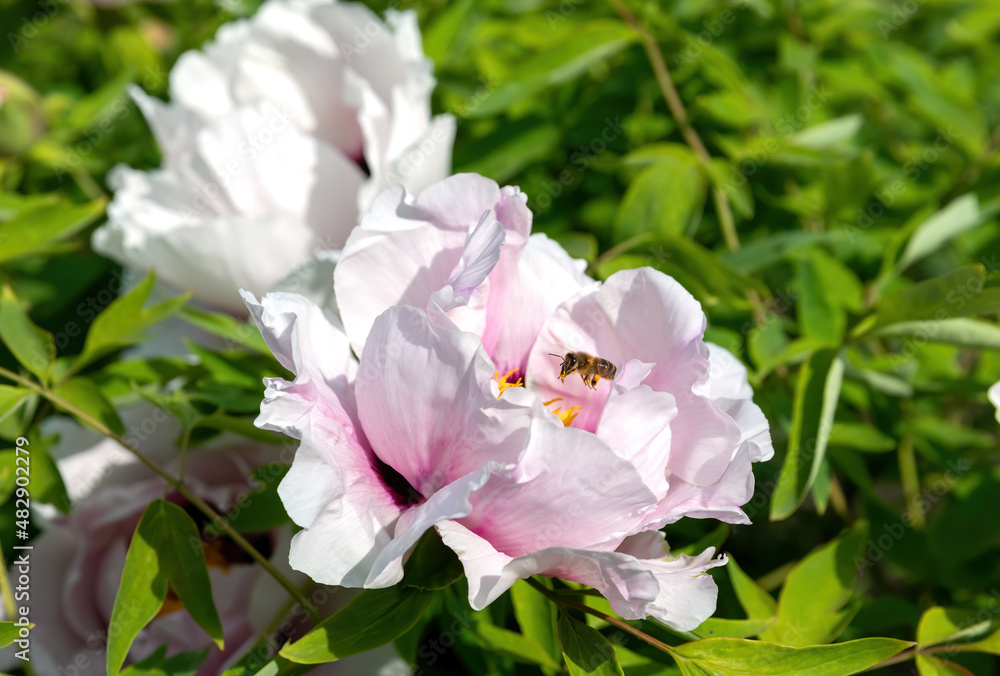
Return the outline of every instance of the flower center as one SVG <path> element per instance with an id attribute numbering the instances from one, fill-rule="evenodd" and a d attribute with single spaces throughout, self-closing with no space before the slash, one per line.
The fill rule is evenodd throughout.
<path id="1" fill-rule="evenodd" d="M 561 406 L 552 411 L 563 423 L 567 427 L 571 426 L 574 420 L 577 416 L 581 408 L 580 406 L 574 406 L 570 407 L 565 411 L 563 411 Z M 542 403 L 547 407 L 556 402 L 563 401 L 563 397 L 558 397 Z"/>
<path id="2" fill-rule="evenodd" d="M 523 386 L 523 382 L 521 378 L 519 378 L 512 382 L 508 382 L 516 372 L 517 374 L 517 369 L 508 372 L 501 377 L 498 370 L 496 371 L 493 379 L 497 381 L 499 388 L 498 398 L 507 389 L 513 387 L 519 387 Z"/>

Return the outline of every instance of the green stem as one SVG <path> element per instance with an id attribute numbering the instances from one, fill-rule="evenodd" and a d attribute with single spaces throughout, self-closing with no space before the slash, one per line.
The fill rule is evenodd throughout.
<path id="1" fill-rule="evenodd" d="M 77 408 L 40 385 L 0 366 L 0 376 L 34 390 L 50 401 L 57 407 L 69 413 L 130 451 L 137 459 L 162 478 L 180 494 L 210 519 L 211 523 L 220 528 L 239 546 L 260 565 L 299 602 L 315 622 L 321 621 L 322 617 L 316 609 L 286 577 L 219 514 L 180 481 L 136 448 L 117 435 L 102 422 Z"/>
<path id="2" fill-rule="evenodd" d="M 639 35 L 665 100 L 685 140 L 705 166 L 711 161 L 711 157 L 699 135 L 692 125 L 674 84 L 661 50 L 654 37 L 636 17 L 622 0 L 609 0 L 612 7 Z M 713 184 L 712 192 L 721 230 L 727 245 L 731 251 L 739 249 L 740 244 L 730 203 L 725 190 Z"/>
<path id="3" fill-rule="evenodd" d="M 560 594 L 547 588 L 532 578 L 527 578 L 526 582 L 561 607 L 570 606 L 600 619 L 630 634 L 663 652 L 672 653 L 672 647 L 617 618 Z"/>

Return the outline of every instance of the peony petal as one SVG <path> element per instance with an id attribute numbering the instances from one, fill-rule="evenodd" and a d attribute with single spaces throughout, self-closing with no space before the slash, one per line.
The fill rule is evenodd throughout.
<path id="1" fill-rule="evenodd" d="M 677 521 L 682 517 L 714 519 L 736 524 L 749 524 L 750 520 L 741 508 L 754 496 L 754 477 L 751 466 L 750 444 L 746 443 L 741 446 L 723 475 L 716 483 L 708 486 L 690 484 L 677 477 L 666 477 L 671 486 L 666 496 L 660 503 L 655 512 L 648 516 L 646 528 L 658 528 Z"/>
<path id="2" fill-rule="evenodd" d="M 726 563 L 725 559 L 713 560 L 714 548 L 696 557 L 681 556 L 668 560 L 636 558 L 628 553 L 552 547 L 513 558 L 499 552 L 488 542 L 457 522 L 442 522 L 436 526 L 445 544 L 456 552 L 463 564 L 469 584 L 469 602 L 474 609 L 482 609 L 497 598 L 517 580 L 538 574 L 577 581 L 597 589 L 609 600 L 614 611 L 626 619 L 639 619 L 650 615 L 679 631 L 689 631 L 709 617 L 715 610 L 717 590 L 713 579 L 705 573 L 708 569 Z"/>
<path id="3" fill-rule="evenodd" d="M 666 495 L 668 487 L 665 471 L 671 450 L 671 436 L 670 425 L 677 415 L 676 401 L 672 395 L 666 392 L 656 392 L 643 384 L 626 391 L 617 385 L 609 396 L 595 433 L 620 457 L 630 462 L 638 471 L 651 491 L 659 498 Z"/>
<path id="4" fill-rule="evenodd" d="M 510 467 L 494 463 L 489 464 L 443 487 L 425 502 L 406 511 L 396 525 L 392 542 L 384 548 L 374 563 L 365 585 L 368 588 L 380 588 L 390 586 L 400 581 L 403 576 L 403 558 L 416 544 L 424 532 L 439 522 L 466 517 L 474 509 L 469 495 L 483 487 L 492 473 Z"/>
<path id="5" fill-rule="evenodd" d="M 709 391 L 712 398 L 739 426 L 741 433 L 740 443 L 748 442 L 752 462 L 766 461 L 772 458 L 774 453 L 768 422 L 760 408 L 752 402 L 753 391 L 749 384 L 746 367 L 729 351 L 712 343 L 706 343 L 710 353 L 711 368 L 709 376 Z"/>
<path id="6" fill-rule="evenodd" d="M 370 452 L 365 451 L 359 440 L 336 423 L 319 414 L 310 419 L 303 429 L 302 440 L 290 470 L 279 486 L 279 494 L 291 519 L 305 528 L 293 537 L 289 561 L 293 568 L 305 573 L 317 582 L 353 587 L 363 586 L 376 559 L 392 539 L 392 529 L 402 510 L 393 494 L 384 484 L 374 468 Z"/>
<path id="7" fill-rule="evenodd" d="M 361 354 L 375 318 L 389 307 L 397 304 L 425 308 L 432 293 L 441 288 L 460 259 L 466 231 L 447 231 L 414 217 L 417 213 L 405 201 L 405 190 L 397 186 L 382 193 L 348 239 L 334 274 L 334 286 L 346 332 L 356 353 Z M 376 279 L 372 277 L 372 270 L 380 271 Z"/>
<path id="8" fill-rule="evenodd" d="M 476 227 L 470 231 L 459 262 L 449 277 L 447 285 L 432 294 L 427 306 L 427 312 L 434 323 L 446 328 L 454 328 L 482 335 L 486 325 L 484 294 L 489 296 L 489 285 L 484 285 L 485 280 L 499 260 L 505 237 L 502 223 L 491 218 L 491 212 L 487 211 L 483 215 Z"/>
<path id="9" fill-rule="evenodd" d="M 267 293 L 259 302 L 248 290 L 240 292 L 253 319 L 272 352 L 283 366 L 298 376 L 297 384 L 309 377 L 326 384 L 343 383 L 352 378 L 357 368 L 346 336 L 340 327 L 338 319 L 328 311 L 316 305 L 301 295 L 284 292 Z"/>
<path id="10" fill-rule="evenodd" d="M 988 390 L 988 400 L 992 403 L 996 410 L 996 418 L 999 423 L 1000 421 L 1000 381 L 992 385 Z"/>
<path id="11" fill-rule="evenodd" d="M 528 443 L 517 467 L 509 473 L 496 474 L 472 499 L 476 510 L 460 523 L 487 540 L 499 551 L 515 556 L 552 546 L 579 547 L 613 547 L 642 521 L 643 517 L 656 504 L 656 498 L 643 482 L 643 478 L 632 464 L 615 455 L 605 444 L 592 434 L 541 418 L 533 421 Z M 550 414 L 542 412 L 545 417 L 555 419 Z"/>
<path id="12" fill-rule="evenodd" d="M 740 429 L 710 398 L 699 393 L 709 374 L 708 351 L 701 342 L 706 320 L 697 301 L 673 279 L 649 268 L 616 272 L 599 289 L 581 294 L 560 306 L 546 321 L 532 350 L 528 365 L 528 384 L 545 399 L 563 397 L 563 406 L 580 406 L 581 410 L 573 425 L 588 430 L 595 430 L 610 387 L 599 382 L 596 390 L 591 390 L 571 376 L 565 384 L 559 381 L 559 362 L 547 354 L 558 345 L 604 358 L 619 366 L 634 358 L 656 365 L 643 382 L 652 389 L 673 394 L 679 413 L 671 424 L 672 443 L 668 463 L 670 472 L 693 484 L 709 485 L 717 481 L 725 471 L 739 443 Z"/>
<path id="13" fill-rule="evenodd" d="M 376 455 L 402 475 L 425 498 L 444 486 L 492 461 L 507 463 L 516 462 L 523 447 L 531 410 L 494 395 L 493 366 L 475 335 L 434 326 L 423 312 L 408 306 L 393 306 L 376 320 L 364 350 L 356 383 L 359 416 Z"/>

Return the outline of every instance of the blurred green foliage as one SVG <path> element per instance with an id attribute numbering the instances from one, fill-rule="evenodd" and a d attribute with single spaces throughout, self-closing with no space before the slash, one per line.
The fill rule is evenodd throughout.
<path id="1" fill-rule="evenodd" d="M 985 390 L 1000 378 L 1000 227 L 1000 5 L 990 0 L 681 0 L 671 3 L 631 0 L 627 11 L 655 43 L 690 122 L 690 131 L 668 105 L 642 38 L 612 4 L 564 0 L 430 0 L 398 5 L 418 11 L 427 53 L 436 62 L 435 110 L 455 113 L 459 122 L 453 167 L 519 186 L 527 193 L 537 229 L 555 238 L 600 278 L 622 268 L 650 265 L 675 277 L 700 300 L 709 318 L 708 338 L 736 353 L 749 367 L 756 398 L 771 423 L 777 456 L 756 468 L 757 494 L 746 509 L 754 525 L 727 527 L 688 519 L 667 529 L 674 547 L 719 545 L 740 564 L 714 571 L 720 587 L 719 612 L 708 636 L 755 636 L 791 646 L 879 636 L 916 641 L 930 645 L 966 628 L 956 611 L 991 622 L 972 638 L 986 646 L 946 655 L 978 675 L 1000 673 L 987 655 L 1000 608 L 1000 478 L 997 424 Z M 230 318 L 183 310 L 186 321 L 228 339 L 230 350 L 214 354 L 192 345 L 201 364 L 168 359 L 116 363 L 113 351 L 141 340 L 150 324 L 178 310 L 164 304 L 127 316 L 135 325 L 115 325 L 112 301 L 122 286 L 120 268 L 90 252 L 87 240 L 109 195 L 103 177 L 116 163 L 156 167 L 159 152 L 124 88 L 133 81 L 156 96 L 166 96 L 166 75 L 181 51 L 202 45 L 221 23 L 255 11 L 254 2 L 137 4 L 108 9 L 77 2 L 0 2 L 0 84 L 7 96 L 0 110 L 0 330 L 44 346 L 41 364 L 0 346 L 0 366 L 72 388 L 99 388 L 102 405 L 146 396 L 183 419 L 194 446 L 222 430 L 260 436 L 248 422 L 259 401 L 259 378 L 280 371 L 250 332 Z M 463 635 L 431 673 L 551 673 L 555 634 L 530 645 L 509 630 L 538 623 L 518 590 L 477 616 L 485 628 Z M 13 440 L 53 410 L 32 391 L 7 385 L 0 393 L 0 437 Z M 404 656 L 453 604 L 464 602 L 458 593 L 433 601 L 423 620 L 396 642 Z M 618 653 L 626 674 L 678 673 L 631 643 Z M 8 555 L 15 511 L 10 500 L 0 511 L 0 531 Z M 917 664 L 922 674 L 964 673 L 930 655 Z M 681 641 L 646 623 L 634 623 L 673 645 Z M 575 618 L 558 632 L 586 635 Z"/>

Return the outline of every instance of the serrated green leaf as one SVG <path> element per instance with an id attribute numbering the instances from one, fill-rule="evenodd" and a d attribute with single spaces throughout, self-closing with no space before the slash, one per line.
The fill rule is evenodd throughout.
<path id="1" fill-rule="evenodd" d="M 10 287 L 4 286 L 0 295 L 0 338 L 20 364 L 40 378 L 45 380 L 55 359 L 55 343 L 52 335 L 34 324 L 22 308 Z"/>
<path id="2" fill-rule="evenodd" d="M 671 652 L 685 676 L 844 676 L 857 673 L 896 655 L 912 645 L 905 641 L 883 638 L 867 638 L 834 645 L 799 648 L 779 645 L 762 641 L 725 638 L 711 638 L 677 646 Z"/>
<path id="3" fill-rule="evenodd" d="M 777 621 L 760 635 L 762 639 L 784 645 L 800 647 L 830 642 L 843 630 L 845 616 L 839 615 L 851 597 L 857 573 L 856 558 L 862 554 L 867 535 L 867 526 L 863 525 L 848 532 L 832 542 L 817 548 L 793 568 L 786 578 L 779 597 Z M 852 616 L 858 609 L 853 607 L 848 615 Z"/>
<path id="4" fill-rule="evenodd" d="M 598 631 L 562 612 L 558 622 L 558 636 L 567 668 L 571 676 L 624 676 L 624 672 L 617 658 L 613 644 Z"/>
<path id="5" fill-rule="evenodd" d="M 55 406 L 75 417 L 84 425 L 103 433 L 102 428 L 92 425 L 90 418 L 101 423 L 114 433 L 120 435 L 124 434 L 124 427 L 114 408 L 94 382 L 86 378 L 80 377 L 75 377 L 60 383 L 53 388 L 50 399 Z"/>
<path id="6" fill-rule="evenodd" d="M 0 264 L 31 254 L 44 252 L 49 246 L 72 235 L 90 224 L 103 213 L 105 206 L 104 199 L 81 205 L 71 205 L 63 203 L 46 203 L 18 213 L 15 217 L 0 225 Z"/>
<path id="7" fill-rule="evenodd" d="M 624 23 L 607 19 L 596 19 L 578 25 L 573 31 L 569 31 L 565 40 L 558 42 L 513 70 L 508 81 L 483 98 L 469 113 L 470 117 L 484 117 L 501 112 L 518 102 L 551 86 L 569 81 L 584 73 L 590 66 L 619 51 L 637 38 L 635 32 Z"/>
<path id="8" fill-rule="evenodd" d="M 792 414 L 792 426 L 787 453 L 771 502 L 771 519 L 777 521 L 788 517 L 801 505 L 818 472 L 824 457 L 843 380 L 844 362 L 838 351 L 830 349 L 815 353 L 801 368 L 797 382 Z"/>
<path id="9" fill-rule="evenodd" d="M 286 659 L 302 664 L 317 664 L 331 662 L 389 643 L 405 633 L 421 618 L 433 596 L 433 592 L 397 585 L 383 589 L 366 589 L 356 596 L 348 605 L 332 616 L 323 621 L 315 628 L 299 640 L 282 648 L 279 654 Z"/>

